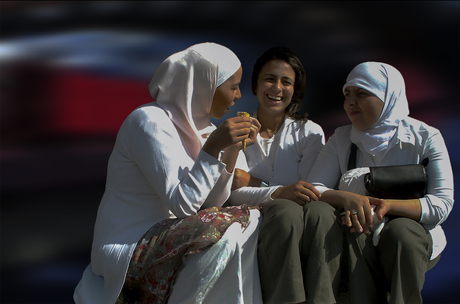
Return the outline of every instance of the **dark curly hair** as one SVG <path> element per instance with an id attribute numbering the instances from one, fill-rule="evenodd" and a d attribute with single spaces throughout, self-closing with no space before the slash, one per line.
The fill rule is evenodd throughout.
<path id="1" fill-rule="evenodd" d="M 308 113 L 300 114 L 298 113 L 302 105 L 306 84 L 306 76 L 305 71 L 298 57 L 287 47 L 272 47 L 263 53 L 257 60 L 254 66 L 251 80 L 252 82 L 252 90 L 254 95 L 256 95 L 256 91 L 259 74 L 263 66 L 268 62 L 274 60 L 284 60 L 292 67 L 295 72 L 294 93 L 290 104 L 286 109 L 286 114 L 293 119 L 307 120 Z"/>

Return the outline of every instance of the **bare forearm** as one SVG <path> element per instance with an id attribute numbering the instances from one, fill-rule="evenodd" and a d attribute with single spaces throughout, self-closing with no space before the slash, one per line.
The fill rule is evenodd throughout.
<path id="1" fill-rule="evenodd" d="M 387 214 L 396 216 L 400 216 L 410 218 L 419 221 L 421 217 L 421 205 L 419 199 L 398 200 L 390 199 L 386 199 L 385 202 L 388 206 L 388 210 Z"/>
<path id="2" fill-rule="evenodd" d="M 338 190 L 327 190 L 321 194 L 321 201 L 323 201 L 338 209 L 344 207 L 345 198 L 344 197 L 344 191 Z"/>

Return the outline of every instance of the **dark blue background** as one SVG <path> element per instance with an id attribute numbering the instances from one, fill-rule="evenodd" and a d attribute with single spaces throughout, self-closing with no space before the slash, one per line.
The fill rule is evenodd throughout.
<path id="1" fill-rule="evenodd" d="M 241 58 L 243 69 L 242 98 L 223 119 L 230 117 L 240 110 L 253 111 L 258 104 L 250 89 L 250 78 L 254 62 L 261 53 L 270 47 L 278 45 L 290 47 L 301 60 L 307 73 L 307 87 L 303 110 L 310 112 L 310 118 L 322 126 L 328 137 L 336 127 L 349 122 L 342 108 L 343 98 L 341 88 L 349 71 L 357 64 L 369 60 L 381 61 L 394 65 L 405 76 L 411 115 L 441 130 L 450 153 L 456 186 L 460 177 L 459 161 L 460 1 L 323 2 L 279 1 L 254 2 L 138 1 L 1 1 L 0 6 L 0 77 L 1 245 L 1 303 L 72 303 L 72 293 L 89 261 L 93 227 L 98 205 L 104 189 L 106 166 L 118 128 L 123 120 L 136 106 L 150 101 L 147 85 L 156 68 L 166 57 L 195 43 L 213 41 L 229 47 Z M 448 243 L 437 266 L 427 273 L 423 294 L 425 303 L 460 303 L 460 238 L 459 209 L 457 205 L 443 225 Z"/>

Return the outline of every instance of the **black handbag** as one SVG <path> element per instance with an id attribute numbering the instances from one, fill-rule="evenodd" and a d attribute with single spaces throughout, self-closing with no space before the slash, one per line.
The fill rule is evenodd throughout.
<path id="1" fill-rule="evenodd" d="M 429 159 L 425 158 L 421 164 L 402 165 L 394 166 L 388 166 L 370 167 L 370 173 L 366 174 L 364 178 L 365 182 L 365 186 L 370 196 L 383 199 L 411 199 L 424 197 L 426 193 L 427 176 L 425 168 L 428 165 Z M 357 147 L 353 142 L 352 144 L 350 156 L 348 164 L 349 170 L 356 167 L 356 155 Z"/>

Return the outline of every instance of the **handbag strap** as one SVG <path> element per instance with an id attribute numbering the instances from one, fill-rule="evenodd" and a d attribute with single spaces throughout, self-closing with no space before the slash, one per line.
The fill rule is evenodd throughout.
<path id="1" fill-rule="evenodd" d="M 347 170 L 355 169 L 356 167 L 356 160 L 357 150 L 358 148 L 356 144 L 352 143 L 351 144 L 351 149 L 348 162 Z M 428 157 L 424 159 L 423 159 L 421 163 L 419 164 L 421 164 L 425 167 L 427 166 L 429 162 L 429 158 Z"/>
<path id="2" fill-rule="evenodd" d="M 351 148 L 350 155 L 349 157 L 347 170 L 355 169 L 356 167 L 356 159 L 357 149 L 358 149 L 356 144 L 352 143 L 351 144 Z"/>

